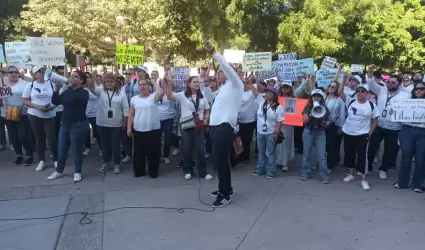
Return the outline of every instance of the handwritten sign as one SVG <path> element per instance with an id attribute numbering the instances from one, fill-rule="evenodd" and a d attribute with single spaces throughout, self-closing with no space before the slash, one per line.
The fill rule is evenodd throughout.
<path id="1" fill-rule="evenodd" d="M 294 60 L 298 59 L 296 57 L 296 53 L 288 53 L 286 54 L 279 54 L 278 57 L 278 61 L 283 61 Z"/>
<path id="2" fill-rule="evenodd" d="M 0 63 L 6 62 L 5 61 L 4 53 L 3 49 L 3 45 L 0 45 Z"/>
<path id="3" fill-rule="evenodd" d="M 393 100 L 391 107 L 393 110 L 391 117 L 391 121 L 396 122 L 400 122 L 425 123 L 425 99 L 401 99 L 399 100 Z"/>
<path id="4" fill-rule="evenodd" d="M 258 76 L 259 80 L 263 80 L 271 78 L 278 77 L 278 75 L 280 70 L 278 66 L 278 61 L 273 61 L 272 63 L 272 67 L 270 71 L 266 71 L 258 72 Z"/>
<path id="5" fill-rule="evenodd" d="M 178 87 L 178 91 L 184 90 L 186 88 L 188 77 L 189 79 L 190 70 L 189 68 L 181 67 L 175 67 L 173 68 L 172 69 L 172 74 L 174 81 L 175 79 L 176 84 Z"/>
<path id="6" fill-rule="evenodd" d="M 19 68 L 30 68 L 33 66 L 29 63 L 30 57 L 29 52 L 29 48 L 28 43 L 24 42 L 5 42 L 5 49 L 6 61 L 8 65 L 12 65 Z"/>
<path id="7" fill-rule="evenodd" d="M 333 57 L 326 56 L 323 61 L 321 66 L 320 69 L 333 68 L 334 68 L 335 64 L 337 63 L 337 59 L 335 58 L 331 58 Z"/>
<path id="8" fill-rule="evenodd" d="M 296 78 L 296 69 L 298 64 L 296 58 L 296 53 L 289 53 L 287 54 L 279 54 L 278 57 L 278 66 L 280 69 L 279 75 L 278 75 L 281 80 L 286 81 L 294 81 Z"/>
<path id="9" fill-rule="evenodd" d="M 116 59 L 116 63 L 119 64 L 123 64 L 130 65 L 139 66 L 144 64 L 145 53 L 145 49 L 144 46 L 136 45 L 121 44 L 117 44 Z"/>
<path id="10" fill-rule="evenodd" d="M 297 64 L 296 73 L 297 76 L 301 76 L 305 73 L 310 74 L 314 74 L 315 71 L 314 66 L 314 59 L 312 58 L 304 58 L 306 59 L 301 59 L 297 60 L 298 66 Z"/>
<path id="11" fill-rule="evenodd" d="M 364 65 L 352 64 L 351 67 L 351 71 L 352 73 L 356 72 L 359 73 L 363 73 L 363 72 L 365 68 L 365 66 Z"/>
<path id="12" fill-rule="evenodd" d="M 272 56 L 272 52 L 258 52 L 256 53 L 246 53 L 244 54 L 243 63 L 243 69 L 245 72 L 250 71 L 259 71 L 257 72 L 266 71 L 270 71 L 272 67 L 271 66 L 272 61 L 271 60 Z"/>
<path id="13" fill-rule="evenodd" d="M 246 51 L 240 50 L 235 50 L 225 49 L 223 55 L 224 56 L 226 60 L 230 63 L 237 63 L 241 64 L 243 61 L 244 56 L 245 52 Z"/>
<path id="14" fill-rule="evenodd" d="M 317 80 L 317 84 L 319 88 L 322 87 L 326 87 L 333 81 L 334 77 L 338 70 L 337 68 L 329 68 L 325 69 L 320 69 L 316 74 Z"/>
<path id="15" fill-rule="evenodd" d="M 64 38 L 48 37 L 27 37 L 27 42 L 29 46 L 30 62 L 33 65 L 64 65 L 65 53 Z"/>

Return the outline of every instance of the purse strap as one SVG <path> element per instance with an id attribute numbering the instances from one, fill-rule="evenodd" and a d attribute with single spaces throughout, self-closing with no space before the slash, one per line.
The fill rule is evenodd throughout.
<path id="1" fill-rule="evenodd" d="M 196 98 L 196 104 L 193 100 L 193 98 L 189 98 L 188 96 L 188 98 L 193 104 L 195 108 L 195 112 L 193 114 L 194 116 L 198 116 L 199 101 L 200 101 L 199 95 L 197 93 Z"/>

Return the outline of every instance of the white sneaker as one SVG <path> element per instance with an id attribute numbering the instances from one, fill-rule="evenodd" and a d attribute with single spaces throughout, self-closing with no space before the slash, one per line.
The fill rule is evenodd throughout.
<path id="1" fill-rule="evenodd" d="M 375 157 L 373 163 L 378 163 L 378 157 Z"/>
<path id="2" fill-rule="evenodd" d="M 210 158 L 210 154 L 205 154 L 205 158 L 207 159 Z"/>
<path id="3" fill-rule="evenodd" d="M 90 149 L 88 148 L 87 147 L 83 153 L 84 156 L 89 156 L 90 152 Z"/>
<path id="4" fill-rule="evenodd" d="M 129 163 L 131 160 L 132 159 L 128 156 L 126 156 L 126 157 L 122 159 L 122 162 L 125 164 Z"/>
<path id="5" fill-rule="evenodd" d="M 45 162 L 44 161 L 40 161 L 36 169 L 37 172 L 43 171 L 45 168 Z"/>
<path id="6" fill-rule="evenodd" d="M 361 183 L 362 187 L 365 191 L 369 191 L 370 189 L 370 187 L 367 181 L 362 181 Z"/>
<path id="7" fill-rule="evenodd" d="M 47 180 L 53 180 L 59 178 L 63 176 L 63 174 L 55 171 L 56 172 L 53 172 L 49 177 L 48 175 Z"/>
<path id="8" fill-rule="evenodd" d="M 12 146 L 10 146 L 10 150 L 13 151 L 14 151 L 14 147 Z"/>
<path id="9" fill-rule="evenodd" d="M 190 174 L 185 174 L 185 178 L 186 180 L 190 180 L 192 177 L 192 175 Z"/>
<path id="10" fill-rule="evenodd" d="M 58 162 L 56 160 L 54 163 L 54 167 L 57 168 L 58 166 Z"/>
<path id="11" fill-rule="evenodd" d="M 119 165 L 115 165 L 114 168 L 114 174 L 120 174 L 121 173 L 120 170 L 120 166 Z"/>
<path id="12" fill-rule="evenodd" d="M 53 159 L 53 155 L 52 154 L 48 157 L 51 159 Z"/>
<path id="13" fill-rule="evenodd" d="M 93 138 L 90 143 L 92 144 L 90 145 L 95 145 L 97 142 L 95 138 Z"/>
<path id="14" fill-rule="evenodd" d="M 415 162 L 415 157 L 413 157 L 412 160 L 412 162 Z"/>
<path id="15" fill-rule="evenodd" d="M 206 180 L 212 180 L 215 178 L 209 174 L 208 173 L 205 177 Z"/>
<path id="16" fill-rule="evenodd" d="M 82 181 L 81 180 L 82 178 L 80 173 L 75 173 L 73 177 L 73 181 L 76 182 Z"/>
<path id="17" fill-rule="evenodd" d="M 387 173 L 384 171 L 380 170 L 379 172 L 379 176 L 381 180 L 383 180 L 387 179 Z"/>
<path id="18" fill-rule="evenodd" d="M 175 148 L 174 148 L 172 152 L 172 155 L 175 156 L 179 154 L 179 149 Z"/>
<path id="19" fill-rule="evenodd" d="M 361 172 L 357 172 L 357 176 L 362 176 L 363 174 Z"/>
<path id="20" fill-rule="evenodd" d="M 282 167 L 282 171 L 284 172 L 288 172 L 289 171 L 289 167 L 285 165 L 285 166 Z"/>
<path id="21" fill-rule="evenodd" d="M 169 158 L 165 157 L 164 158 L 164 163 L 166 164 L 170 164 L 171 162 Z"/>
<path id="22" fill-rule="evenodd" d="M 343 182 L 347 183 L 352 181 L 356 179 L 355 178 L 353 175 L 349 174 L 343 179 Z"/>
<path id="23" fill-rule="evenodd" d="M 102 163 L 102 165 L 100 169 L 99 168 L 99 172 L 104 173 L 109 169 L 109 164 L 107 163 Z"/>
<path id="24" fill-rule="evenodd" d="M 100 151 L 99 154 L 99 156 L 102 156 L 102 151 Z"/>

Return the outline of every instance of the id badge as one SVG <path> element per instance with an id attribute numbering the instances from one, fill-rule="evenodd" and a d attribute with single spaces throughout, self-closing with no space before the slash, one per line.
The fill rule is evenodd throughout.
<path id="1" fill-rule="evenodd" d="M 387 114 L 387 110 L 383 110 L 382 113 L 381 117 L 385 118 Z"/>
<path id="2" fill-rule="evenodd" d="M 109 110 L 108 113 L 108 118 L 113 118 L 113 114 L 112 110 Z"/>
<path id="3" fill-rule="evenodd" d="M 267 131 L 267 126 L 265 123 L 262 127 L 262 131 L 265 132 Z"/>

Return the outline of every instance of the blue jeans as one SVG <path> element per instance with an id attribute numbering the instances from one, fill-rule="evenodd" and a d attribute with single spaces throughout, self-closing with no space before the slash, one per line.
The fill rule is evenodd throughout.
<path id="1" fill-rule="evenodd" d="M 174 118 L 169 119 L 160 121 L 161 123 L 161 133 L 164 133 L 164 139 L 163 152 L 163 156 L 164 158 L 168 158 L 170 155 L 170 150 L 172 138 L 172 131 L 174 122 Z"/>
<path id="2" fill-rule="evenodd" d="M 71 146 L 73 153 L 75 168 L 75 173 L 81 173 L 83 160 L 84 143 L 88 133 L 89 133 L 89 124 L 88 120 L 69 124 L 61 123 L 59 134 L 59 144 L 58 161 L 58 165 L 56 171 L 62 173 L 64 169 L 66 162 L 69 146 Z"/>
<path id="3" fill-rule="evenodd" d="M 425 128 L 421 128 L 403 125 L 399 135 L 400 146 L 402 154 L 401 165 L 398 176 L 398 182 L 400 188 L 407 188 L 409 183 L 411 168 L 412 157 L 415 157 L 415 167 L 413 176 L 412 181 L 412 189 L 420 188 L 423 184 L 425 177 Z"/>
<path id="4" fill-rule="evenodd" d="M 9 135 L 9 140 L 12 144 L 14 148 L 15 153 L 17 157 L 23 157 L 22 147 L 23 145 L 27 157 L 33 157 L 33 146 L 30 140 L 30 135 L 29 137 L 30 130 L 30 126 L 27 115 L 23 115 L 20 117 L 20 121 L 11 121 L 5 120 Z"/>
<path id="5" fill-rule="evenodd" d="M 277 145 L 273 139 L 275 133 L 271 134 L 263 134 L 257 133 L 258 158 L 258 160 L 257 167 L 255 172 L 259 174 L 265 174 L 265 162 L 267 159 L 267 176 L 271 176 L 274 177 L 276 173 L 276 153 Z"/>
<path id="6" fill-rule="evenodd" d="M 185 152 L 184 153 L 184 166 L 183 170 L 184 174 L 193 174 L 192 153 L 192 149 L 195 148 L 197 161 L 198 173 L 200 178 L 204 178 L 207 174 L 207 168 L 205 160 L 204 141 L 204 129 L 202 128 L 192 135 L 192 129 L 186 130 L 181 131 L 182 137 L 183 139 Z"/>
<path id="7" fill-rule="evenodd" d="M 304 128 L 303 137 L 302 135 L 303 143 L 303 154 L 302 167 L 301 171 L 303 177 L 309 177 L 311 170 L 311 153 L 313 147 L 315 144 L 319 160 L 319 170 L 322 180 L 329 180 L 329 175 L 327 166 L 326 151 L 326 135 L 324 130 L 312 130 L 308 128 Z"/>

